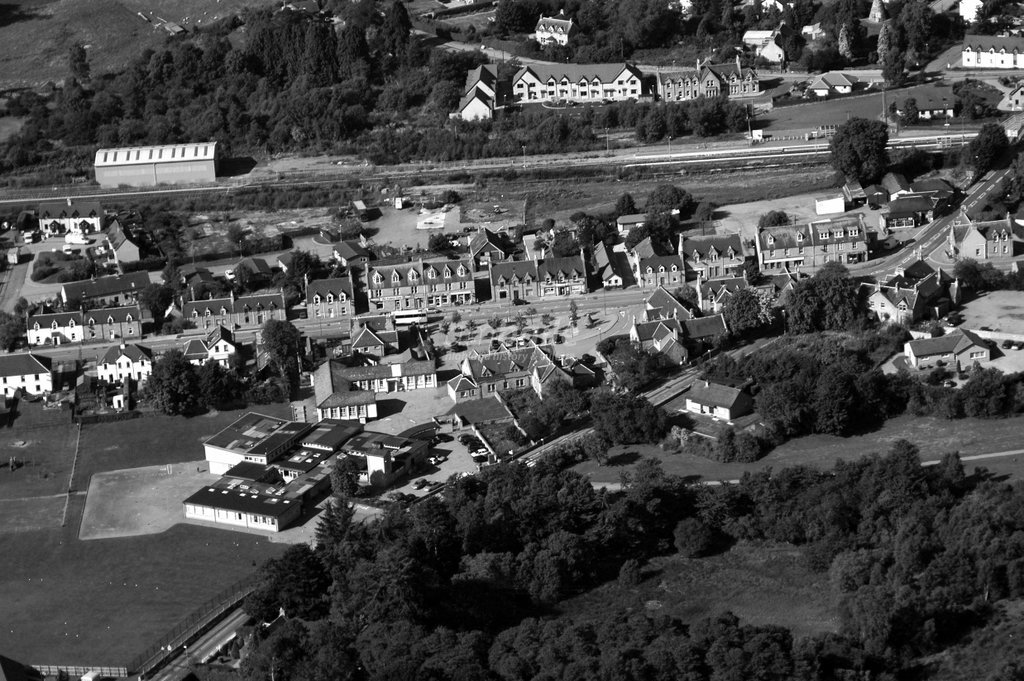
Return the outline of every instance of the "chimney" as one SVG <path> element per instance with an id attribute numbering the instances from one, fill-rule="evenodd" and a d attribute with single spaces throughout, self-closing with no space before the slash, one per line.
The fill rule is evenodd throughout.
<path id="1" fill-rule="evenodd" d="M 122 341 L 119 346 L 120 348 L 120 350 L 124 351 L 126 348 L 126 344 Z"/>
<path id="2" fill-rule="evenodd" d="M 738 73 L 737 75 L 741 75 L 741 67 L 739 54 L 735 55 L 736 66 Z"/>
<path id="3" fill-rule="evenodd" d="M 67 197 L 66 200 L 67 206 L 71 206 L 72 204 L 72 199 L 69 197 Z"/>

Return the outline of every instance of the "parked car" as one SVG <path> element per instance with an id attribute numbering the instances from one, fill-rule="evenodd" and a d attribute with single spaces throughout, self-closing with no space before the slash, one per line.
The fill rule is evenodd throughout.
<path id="1" fill-rule="evenodd" d="M 943 386 L 947 388 L 952 388 L 956 386 L 955 382 L 951 380 L 947 380 L 943 382 Z"/>
<path id="2" fill-rule="evenodd" d="M 1019 350 L 1024 349 L 1024 342 L 1016 342 L 1013 346 L 1014 350 Z"/>
<path id="3" fill-rule="evenodd" d="M 445 433 L 436 433 L 432 439 L 432 443 L 445 443 L 453 441 L 454 438 L 449 434 Z"/>
<path id="4" fill-rule="evenodd" d="M 461 352 L 466 350 L 467 346 L 461 343 L 454 342 L 449 345 L 449 350 L 453 352 Z"/>
<path id="5" fill-rule="evenodd" d="M 1009 339 L 1005 339 L 1001 346 L 1003 350 L 1004 349 L 1010 349 L 1014 347 L 1014 342 Z"/>
<path id="6" fill-rule="evenodd" d="M 413 489 L 420 490 L 429 485 L 430 483 L 429 481 L 423 478 L 419 478 L 421 479 L 417 479 L 413 485 Z"/>
<path id="7" fill-rule="evenodd" d="M 528 301 L 524 299 L 520 298 L 515 298 L 512 302 L 513 306 L 527 305 Z"/>

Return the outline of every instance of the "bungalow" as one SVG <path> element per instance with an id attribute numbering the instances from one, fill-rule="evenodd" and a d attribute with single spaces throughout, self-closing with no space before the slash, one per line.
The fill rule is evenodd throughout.
<path id="1" fill-rule="evenodd" d="M 818 76 L 808 85 L 807 90 L 818 97 L 823 98 L 838 94 L 850 94 L 855 87 L 856 81 L 842 72 L 827 72 Z"/>
<path id="2" fill-rule="evenodd" d="M 118 346 L 109 348 L 97 361 L 97 374 L 99 379 L 108 383 L 122 382 L 129 379 L 141 383 L 145 381 L 152 372 L 153 355 L 150 349 L 142 345 L 122 343 Z"/>
<path id="3" fill-rule="evenodd" d="M 882 208 L 879 217 L 879 228 L 890 230 L 908 228 L 915 228 L 933 220 L 935 203 L 927 196 L 907 193 L 900 196 Z"/>
<path id="4" fill-rule="evenodd" d="M 730 423 L 738 418 L 752 413 L 754 408 L 753 400 L 744 389 L 706 380 L 695 382 L 686 395 L 685 410 L 691 413 L 710 416 L 715 419 Z"/>
<path id="5" fill-rule="evenodd" d="M 361 269 L 367 265 L 370 260 L 371 253 L 357 240 L 345 240 L 335 245 L 333 249 L 333 257 L 344 267 L 355 269 Z"/>
<path id="6" fill-rule="evenodd" d="M 647 219 L 646 214 L 629 214 L 616 217 L 617 230 L 620 236 L 625 237 L 633 227 L 642 227 L 645 223 Z"/>
<path id="7" fill-rule="evenodd" d="M 13 397 L 16 391 L 20 390 L 27 393 L 36 395 L 51 392 L 53 388 L 53 377 L 50 357 L 31 354 L 7 354 L 0 356 L 0 388 L 4 397 L 8 398 Z"/>
<path id="8" fill-rule="evenodd" d="M 990 360 L 991 356 L 989 344 L 967 329 L 958 329 L 945 336 L 908 341 L 904 346 L 904 353 L 910 366 L 916 369 L 926 369 L 934 366 L 945 365 L 956 371 Z"/>
<path id="9" fill-rule="evenodd" d="M 887 200 L 892 201 L 898 196 L 911 192 L 909 183 L 903 175 L 899 173 L 888 172 L 881 181 L 882 188 L 887 192 Z"/>

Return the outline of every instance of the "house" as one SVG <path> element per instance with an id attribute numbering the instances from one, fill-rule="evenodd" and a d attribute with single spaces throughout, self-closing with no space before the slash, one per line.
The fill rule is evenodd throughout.
<path id="1" fill-rule="evenodd" d="M 347 381 L 359 389 L 373 393 L 403 392 L 419 389 L 430 389 L 438 387 L 436 367 L 434 360 L 419 360 L 411 359 L 407 361 L 388 364 L 369 364 L 358 366 L 346 366 L 337 360 L 330 360 L 323 366 L 330 365 L 330 372 L 333 382 Z M 317 379 L 314 375 L 314 386 Z"/>
<path id="2" fill-rule="evenodd" d="M 244 257 L 232 269 L 224 273 L 229 280 L 239 276 L 246 276 L 258 279 L 268 279 L 273 275 L 273 270 L 264 259 L 256 257 Z"/>
<path id="3" fill-rule="evenodd" d="M 489 397 L 480 399 L 466 399 L 457 403 L 445 414 L 433 417 L 434 422 L 440 425 L 450 425 L 453 430 L 460 430 L 474 426 L 493 424 L 510 424 L 514 423 L 514 417 L 505 404 L 498 397 Z"/>
<path id="4" fill-rule="evenodd" d="M 689 360 L 689 352 L 683 341 L 683 335 L 682 326 L 679 320 L 672 318 L 647 321 L 639 321 L 634 318 L 629 333 L 629 340 L 638 348 L 648 352 L 660 354 L 677 366 Z"/>
<path id="5" fill-rule="evenodd" d="M 872 184 L 863 188 L 866 203 L 870 208 L 875 209 L 885 204 L 889 201 L 889 196 L 887 191 L 880 184 Z"/>
<path id="6" fill-rule="evenodd" d="M 40 203 L 37 209 L 37 215 L 40 229 L 46 235 L 70 234 L 82 236 L 101 232 L 104 213 L 100 204 L 95 201 L 86 201 L 68 198 L 65 202 L 48 202 Z"/>
<path id="7" fill-rule="evenodd" d="M 931 199 L 935 205 L 935 209 L 939 210 L 945 207 L 956 192 L 951 185 L 945 180 L 940 178 L 928 178 L 930 179 L 918 180 L 910 183 L 911 195 L 918 195 L 925 196 Z"/>
<path id="8" fill-rule="evenodd" d="M 621 215 L 616 218 L 616 224 L 618 232 L 620 236 L 626 236 L 633 227 L 642 227 L 645 223 L 647 219 L 646 214 L 629 214 L 625 215 Z"/>
<path id="9" fill-rule="evenodd" d="M 786 54 L 780 45 L 780 39 L 789 34 L 790 30 L 783 22 L 774 30 L 747 30 L 742 37 L 743 44 L 753 49 L 756 56 L 772 64 L 780 64 L 787 60 Z"/>
<path id="10" fill-rule="evenodd" d="M 934 217 L 935 202 L 927 196 L 908 193 L 900 196 L 883 207 L 880 212 L 879 221 L 880 228 L 892 230 L 907 228 L 915 228 L 931 221 Z"/>
<path id="11" fill-rule="evenodd" d="M 31 346 L 46 345 L 58 345 L 83 341 L 84 330 L 81 312 L 61 312 L 55 313 L 34 314 L 28 317 L 26 327 L 27 344 Z"/>
<path id="12" fill-rule="evenodd" d="M 490 120 L 493 116 L 493 111 L 495 107 L 494 99 L 476 87 L 462 96 L 452 117 L 457 117 L 466 122 L 474 122 L 484 120 Z"/>
<path id="13" fill-rule="evenodd" d="M 357 421 L 363 423 L 378 417 L 375 391 L 362 389 L 342 374 L 348 367 L 336 360 L 329 360 L 316 369 L 312 377 L 317 420 L 330 419 L 339 419 Z"/>
<path id="14" fill-rule="evenodd" d="M 958 13 L 963 19 L 965 23 L 974 23 L 977 19 L 977 15 L 983 4 L 983 0 L 959 0 L 958 5 Z"/>
<path id="15" fill-rule="evenodd" d="M 822 27 L 820 22 L 810 25 L 806 25 L 801 28 L 801 36 L 804 37 L 807 42 L 811 42 L 824 39 L 827 34 L 825 30 Z"/>
<path id="16" fill-rule="evenodd" d="M 341 277 L 315 280 L 307 283 L 306 290 L 306 306 L 308 319 L 324 319 L 331 320 L 351 316 L 354 312 L 354 293 L 351 277 Z"/>
<path id="17" fill-rule="evenodd" d="M 472 259 L 454 259 L 425 261 L 421 259 L 413 261 L 402 257 L 398 262 L 377 261 L 365 268 L 365 285 L 371 310 L 389 310 L 422 309 L 428 306 L 466 305 L 476 302 L 476 295 Z"/>
<path id="18" fill-rule="evenodd" d="M 423 468 L 426 464 L 429 444 L 427 440 L 417 439 L 368 431 L 364 431 L 348 440 L 339 450 L 339 456 L 346 456 L 357 461 L 360 469 L 359 481 L 378 487 L 387 486 L 397 479 Z"/>
<path id="19" fill-rule="evenodd" d="M 722 279 L 718 279 L 707 281 L 698 280 L 695 285 L 700 310 L 705 313 L 714 314 L 721 312 L 725 304 L 737 291 L 748 288 L 748 282 L 744 276 Z"/>
<path id="20" fill-rule="evenodd" d="M 53 376 L 51 359 L 46 356 L 20 353 L 0 355 L 0 389 L 5 398 L 13 397 L 17 390 L 34 395 L 52 392 L 53 387 Z"/>
<path id="21" fill-rule="evenodd" d="M 488 266 L 493 300 L 519 300 L 532 301 L 540 299 L 560 298 L 584 294 L 588 292 L 586 268 L 582 254 L 559 258 L 546 258 L 541 260 L 515 261 L 492 263 Z"/>
<path id="22" fill-rule="evenodd" d="M 1022 81 L 1013 88 L 1007 96 L 1007 100 L 1013 111 L 1018 111 L 1024 109 L 1024 81 Z"/>
<path id="23" fill-rule="evenodd" d="M 890 201 L 901 195 L 910 193 L 910 187 L 909 183 L 903 175 L 899 173 L 888 172 L 881 180 L 881 185 L 887 194 L 887 200 Z"/>
<path id="24" fill-rule="evenodd" d="M 913 99 L 917 112 L 917 120 L 929 120 L 944 119 L 947 124 L 954 115 L 954 106 L 957 99 L 951 87 L 927 84 L 914 89 L 913 97 L 897 102 L 897 112 L 901 117 L 905 116 L 905 105 L 909 99 Z"/>
<path id="25" fill-rule="evenodd" d="M 491 397 L 501 391 L 531 388 L 539 397 L 543 397 L 544 388 L 554 382 L 572 383 L 572 379 L 553 359 L 552 347 L 538 345 L 532 341 L 524 346 L 511 348 L 502 344 L 497 350 L 484 353 L 472 350 L 460 365 L 460 374 L 447 382 L 448 394 L 454 402 Z"/>
<path id="26" fill-rule="evenodd" d="M 619 251 L 618 246 L 608 249 L 603 242 L 598 242 L 594 248 L 595 273 L 604 289 L 610 289 L 625 288 L 635 284 L 624 248 Z"/>
<path id="27" fill-rule="evenodd" d="M 528 64 L 517 71 L 512 80 L 512 91 L 515 102 L 571 100 L 576 101 L 619 101 L 638 100 L 643 94 L 643 75 L 637 68 L 628 64 L 543 64 Z"/>
<path id="28" fill-rule="evenodd" d="M 868 291 L 868 307 L 882 323 L 890 321 L 908 325 L 927 317 L 938 318 L 947 311 L 950 303 L 950 287 L 954 285 L 953 279 L 941 269 L 935 270 L 923 261 L 919 260 L 910 265 L 898 267 L 892 276 L 887 277 L 874 284 L 862 284 Z"/>
<path id="29" fill-rule="evenodd" d="M 1024 69 L 1024 36 L 965 35 L 962 47 L 961 61 L 963 68 Z"/>
<path id="30" fill-rule="evenodd" d="M 867 198 L 865 190 L 857 179 L 848 178 L 843 187 L 843 193 L 846 203 L 856 206 L 862 205 L 867 202 Z"/>
<path id="31" fill-rule="evenodd" d="M 122 382 L 130 379 L 142 384 L 152 372 L 153 355 L 150 349 L 142 345 L 122 343 L 118 346 L 109 348 L 97 361 L 97 374 L 99 379 L 108 383 Z"/>
<path id="32" fill-rule="evenodd" d="M 393 317 L 387 313 L 380 315 L 365 315 L 354 318 L 350 321 L 350 349 L 353 354 L 361 354 L 383 359 L 386 354 L 399 352 L 399 337 Z"/>
<path id="33" fill-rule="evenodd" d="M 534 38 L 541 46 L 552 44 L 566 46 L 572 36 L 576 31 L 576 27 L 571 18 L 564 18 L 564 10 L 556 17 L 546 17 L 541 15 L 535 28 Z"/>
<path id="34" fill-rule="evenodd" d="M 953 221 L 947 235 L 947 252 L 956 259 L 966 258 L 982 261 L 999 257 L 1008 258 L 1014 255 L 1017 249 L 1016 244 L 1020 242 L 1020 229 L 1009 215 L 1003 220 L 978 222 L 970 220 L 963 210 Z"/>
<path id="35" fill-rule="evenodd" d="M 72 302 L 78 302 L 88 306 L 119 305 L 134 303 L 141 291 L 150 285 L 151 281 L 148 272 L 140 271 L 123 274 L 107 276 L 63 284 L 60 291 L 60 299 L 66 305 Z"/>
<path id="36" fill-rule="evenodd" d="M 754 69 L 741 67 L 738 55 L 735 62 L 716 64 L 698 61 L 694 69 L 671 70 L 657 73 L 656 81 L 657 93 L 662 101 L 680 101 L 696 99 L 701 97 L 716 98 L 722 96 L 732 97 L 756 95 L 760 93 L 759 77 Z"/>
<path id="37" fill-rule="evenodd" d="M 695 382 L 686 394 L 685 410 L 691 413 L 710 416 L 715 419 L 731 424 L 735 419 L 752 413 L 754 409 L 754 403 L 751 397 L 744 389 L 717 382 L 705 380 Z"/>
<path id="38" fill-rule="evenodd" d="M 843 194 L 838 194 L 815 198 L 815 211 L 817 215 L 825 215 L 845 212 L 846 208 L 845 197 Z"/>
<path id="39" fill-rule="evenodd" d="M 185 302 L 182 306 L 182 313 L 184 318 L 191 321 L 200 329 L 210 329 L 218 325 L 225 326 L 230 329 L 259 327 L 271 319 L 284 321 L 288 318 L 283 293 L 245 295 L 236 297 L 233 292 L 228 298 L 209 299 Z"/>
<path id="40" fill-rule="evenodd" d="M 813 79 L 806 89 L 817 97 L 824 98 L 838 94 L 843 95 L 851 93 L 856 85 L 855 78 L 841 72 L 830 71 L 822 74 Z"/>
<path id="41" fill-rule="evenodd" d="M 197 338 L 188 340 L 184 345 L 183 354 L 190 363 L 196 366 L 202 366 L 209 362 L 215 362 L 226 369 L 232 368 L 241 349 L 241 344 L 235 341 L 232 331 L 220 324 L 211 329 L 205 338 Z"/>
<path id="42" fill-rule="evenodd" d="M 508 97 L 508 82 L 499 81 L 497 75 L 499 66 L 495 64 L 483 64 L 469 71 L 462 92 L 462 96 L 455 112 L 450 114 L 450 118 L 460 118 L 465 121 L 486 120 L 492 118 L 494 109 L 500 107 Z"/>
<path id="43" fill-rule="evenodd" d="M 679 236 L 679 254 L 682 256 L 686 278 L 705 280 L 736 277 L 741 275 L 744 267 L 745 255 L 741 237 L 737 234 L 722 236 L 688 236 L 684 233 Z"/>
<path id="44" fill-rule="evenodd" d="M 643 320 L 648 321 L 666 319 L 673 319 L 686 320 L 694 318 L 694 314 L 689 310 L 676 298 L 663 287 L 657 286 L 645 301 L 645 309 L 643 315 Z"/>
<path id="45" fill-rule="evenodd" d="M 109 224 L 106 234 L 107 247 L 109 250 L 113 259 L 119 264 L 125 264 L 138 262 L 140 258 L 140 250 L 138 246 L 129 236 L 125 228 L 120 225 L 119 221 L 115 219 Z"/>
<path id="46" fill-rule="evenodd" d="M 755 242 L 759 266 L 762 272 L 770 275 L 775 269 L 791 272 L 818 268 L 829 262 L 848 264 L 866 261 L 868 252 L 867 245 L 868 237 L 862 214 L 817 221 L 802 225 L 788 225 L 759 228 Z"/>
<path id="47" fill-rule="evenodd" d="M 657 286 L 678 286 L 683 284 L 685 280 L 682 258 L 675 254 L 664 256 L 655 253 L 651 237 L 647 237 L 635 245 L 633 250 L 627 252 L 628 260 L 635 279 L 641 288 L 653 288 Z"/>
<path id="48" fill-rule="evenodd" d="M 370 260 L 370 253 L 359 241 L 353 240 L 346 240 L 336 244 L 333 248 L 333 256 L 342 266 L 353 269 L 361 269 L 365 267 Z"/>
<path id="49" fill-rule="evenodd" d="M 910 366 L 916 369 L 924 369 L 942 365 L 948 366 L 952 370 L 959 371 L 970 367 L 977 363 L 987 362 L 992 358 L 989 344 L 970 331 L 960 328 L 944 336 L 908 341 L 904 346 L 904 353 Z"/>
<path id="50" fill-rule="evenodd" d="M 471 239 L 469 245 L 470 254 L 478 267 L 494 262 L 508 260 L 514 252 L 514 247 L 509 238 L 504 234 L 494 232 L 486 228 L 481 228 Z"/>

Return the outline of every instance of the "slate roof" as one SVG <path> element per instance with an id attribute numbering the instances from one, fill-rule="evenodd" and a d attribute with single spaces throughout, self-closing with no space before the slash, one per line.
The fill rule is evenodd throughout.
<path id="1" fill-rule="evenodd" d="M 708 381 L 697 381 L 692 386 L 687 394 L 688 399 L 700 404 L 731 409 L 735 407 L 737 402 L 745 397 L 744 391 L 738 388 Z"/>
<path id="2" fill-rule="evenodd" d="M 915 356 L 922 357 L 952 353 L 959 354 L 972 347 L 987 347 L 984 341 L 968 329 L 958 329 L 944 336 L 909 341 L 909 344 Z"/>
<path id="3" fill-rule="evenodd" d="M 1007 52 L 1024 52 L 1024 37 L 1014 36 L 970 35 L 964 35 L 963 48 L 965 50 L 970 49 L 974 51 L 986 51 L 993 50 L 997 52 L 1004 50 Z"/>
<path id="4" fill-rule="evenodd" d="M 470 252 L 475 258 L 484 250 L 499 252 L 505 258 L 512 250 L 508 241 L 504 236 L 496 233 L 486 228 L 481 228 L 472 238 L 469 245 Z"/>
<path id="5" fill-rule="evenodd" d="M 0 355 L 0 376 L 6 377 L 11 376 L 19 376 L 49 373 L 52 365 L 50 357 L 28 353 Z"/>
<path id="6" fill-rule="evenodd" d="M 694 339 L 700 339 L 716 337 L 727 333 L 727 328 L 723 315 L 718 315 L 682 320 L 682 324 L 685 336 Z"/>
<path id="7" fill-rule="evenodd" d="M 457 403 L 449 410 L 448 414 L 457 415 L 466 423 L 480 423 L 512 419 L 512 415 L 508 408 L 496 398 L 491 397 Z"/>
<path id="8" fill-rule="evenodd" d="M 28 317 L 27 324 L 27 328 L 33 328 L 35 324 L 39 324 L 40 328 L 50 328 L 55 321 L 59 327 L 67 327 L 72 320 L 78 325 L 82 325 L 82 312 L 74 312 L 64 312 L 35 314 Z"/>
<path id="9" fill-rule="evenodd" d="M 369 327 L 362 327 L 356 333 L 351 342 L 351 348 L 355 350 L 363 348 L 376 348 L 388 344 Z"/>
<path id="10" fill-rule="evenodd" d="M 374 296 L 376 292 L 399 287 L 436 285 L 464 281 L 469 282 L 473 280 L 473 267 L 471 259 L 453 259 L 448 260 L 424 261 L 420 260 L 387 265 L 377 263 L 369 265 L 366 279 L 370 295 Z M 382 279 L 379 283 L 374 280 L 378 273 Z M 433 271 L 434 279 L 428 276 Z M 446 270 L 450 276 L 445 277 Z M 463 274 L 459 274 L 460 266 Z"/>
<path id="11" fill-rule="evenodd" d="M 934 208 L 934 203 L 929 197 L 920 195 L 910 194 L 905 194 L 898 197 L 892 201 L 883 209 L 890 217 L 907 215 L 906 216 L 929 212 Z"/>
<path id="12" fill-rule="evenodd" d="M 116 362 L 121 356 L 125 356 L 133 363 L 137 363 L 148 360 L 152 362 L 152 351 L 147 347 L 136 344 L 127 344 L 122 348 L 118 346 L 109 347 L 100 360 L 98 364 L 111 364 Z"/>
<path id="13" fill-rule="evenodd" d="M 358 241 L 346 240 L 335 245 L 333 250 L 337 256 L 346 260 L 370 257 L 370 252 L 361 246 Z"/>
<path id="14" fill-rule="evenodd" d="M 490 268 L 490 280 L 492 285 L 496 285 L 503 279 L 507 282 L 512 282 L 514 278 L 521 282 L 529 278 L 530 281 L 537 281 L 539 277 L 539 261 L 535 260 L 527 260 L 525 261 L 508 261 L 495 263 L 491 263 Z"/>
<path id="15" fill-rule="evenodd" d="M 347 300 L 353 300 L 353 286 L 350 277 L 338 277 L 333 278 L 321 279 L 310 281 L 307 286 L 306 297 L 307 304 L 313 304 L 315 295 L 319 294 L 322 300 L 326 300 L 327 294 L 333 294 L 337 300 L 343 293 Z"/>
<path id="16" fill-rule="evenodd" d="M 513 79 L 513 84 L 529 71 L 541 82 L 546 83 L 552 78 L 559 83 L 564 77 L 571 83 L 578 83 L 584 79 L 591 83 L 595 78 L 603 83 L 613 83 L 624 70 L 639 79 L 643 78 L 641 72 L 635 67 L 626 63 L 596 64 L 578 64 L 538 63 L 525 66 L 518 70 Z"/>
<path id="17" fill-rule="evenodd" d="M 746 279 L 742 277 L 731 277 L 733 278 L 710 280 L 701 283 L 701 295 L 705 298 L 717 298 L 726 297 L 726 293 L 730 295 L 740 290 L 749 287 Z"/>
<path id="18" fill-rule="evenodd" d="M 183 352 L 184 357 L 189 361 L 196 360 L 201 360 L 205 361 L 209 355 L 209 350 L 203 339 L 192 339 L 187 341 L 184 347 Z"/>
<path id="19" fill-rule="evenodd" d="M 131 245 L 135 245 L 128 236 L 124 227 L 115 219 L 108 227 L 106 235 L 110 243 L 111 248 L 116 251 L 123 247 L 126 243 Z"/>
<path id="20" fill-rule="evenodd" d="M 98 308 L 87 311 L 83 316 L 83 322 L 86 324 L 95 324 L 118 323 L 141 322 L 142 314 L 140 307 L 136 306 L 124 306 L 108 308 Z"/>
<path id="21" fill-rule="evenodd" d="M 315 400 L 317 408 L 327 408 L 375 403 L 376 399 L 373 392 L 358 389 L 345 374 L 351 370 L 338 360 L 329 360 L 315 370 L 313 383 Z"/>
<path id="22" fill-rule="evenodd" d="M 65 300 L 88 299 L 126 293 L 137 293 L 148 286 L 151 282 L 148 272 L 141 271 L 124 274 L 99 277 L 94 279 L 63 284 L 62 293 Z"/>
<path id="23" fill-rule="evenodd" d="M 682 328 L 679 320 L 670 318 L 669 319 L 635 322 L 636 335 L 639 342 L 656 341 L 660 341 L 675 333 L 680 333 Z"/>
<path id="24" fill-rule="evenodd" d="M 909 191 L 910 187 L 909 183 L 902 174 L 889 172 L 882 178 L 881 183 L 882 187 L 887 190 L 890 196 L 895 194 L 901 191 L 905 192 Z"/>
<path id="25" fill-rule="evenodd" d="M 101 205 L 98 201 L 70 199 L 66 201 L 56 201 L 39 203 L 37 215 L 40 221 L 47 219 L 88 217 L 102 217 L 104 213 Z"/>
<path id="26" fill-rule="evenodd" d="M 713 251 L 721 258 L 727 258 L 730 250 L 734 253 L 734 257 L 742 259 L 744 255 L 742 240 L 738 234 L 723 236 L 708 236 L 682 237 L 682 255 L 688 260 L 692 259 L 695 254 L 699 255 L 702 261 L 708 259 Z"/>
<path id="27" fill-rule="evenodd" d="M 273 271 L 264 259 L 255 257 L 245 257 L 237 263 L 234 270 L 244 269 L 255 275 L 269 276 Z"/>
<path id="28" fill-rule="evenodd" d="M 207 335 L 206 343 L 211 347 L 221 340 L 225 341 L 231 345 L 236 345 L 232 331 L 220 324 L 215 325 Z"/>
<path id="29" fill-rule="evenodd" d="M 486 64 L 476 67 L 468 72 L 465 85 L 462 93 L 467 94 L 476 88 L 477 84 L 483 84 L 490 88 L 492 91 L 496 92 L 497 82 L 496 65 Z"/>
<path id="30" fill-rule="evenodd" d="M 537 261 L 538 267 L 537 273 L 539 278 L 544 279 L 550 276 L 553 279 L 557 280 L 561 274 L 566 278 L 571 278 L 574 274 L 580 277 L 585 277 L 586 273 L 585 264 L 581 254 L 564 257 L 547 258 L 543 260 Z"/>
<path id="31" fill-rule="evenodd" d="M 280 293 L 262 294 L 244 296 L 240 296 L 236 298 L 219 298 L 184 302 L 183 313 L 186 317 L 194 315 L 206 316 L 208 310 L 211 316 L 222 315 L 222 310 L 228 314 L 237 314 L 247 311 L 285 309 L 284 295 Z"/>

